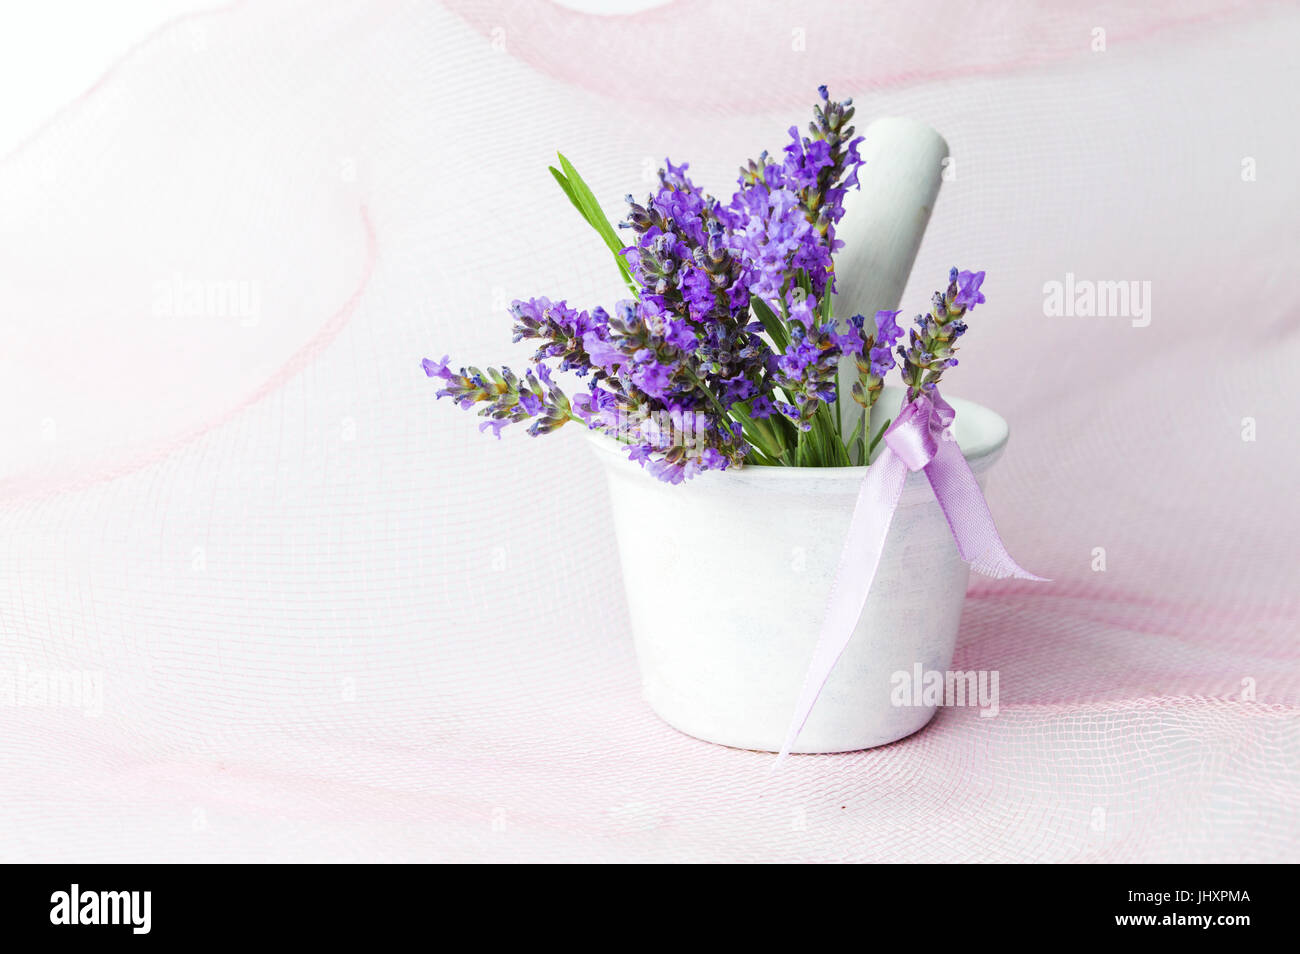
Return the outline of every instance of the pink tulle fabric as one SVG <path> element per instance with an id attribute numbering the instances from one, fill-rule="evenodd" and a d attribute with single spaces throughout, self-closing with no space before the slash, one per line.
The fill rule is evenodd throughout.
<path id="1" fill-rule="evenodd" d="M 0 165 L 0 293 L 6 332 L 0 368 L 0 672 L 101 677 L 103 710 L 0 700 L 0 852 L 6 860 L 1003 861 L 1300 860 L 1300 541 L 1295 414 L 1300 399 L 1300 308 L 1291 286 L 1297 244 L 1295 7 L 1208 1 L 1150 4 L 677 2 L 633 16 L 599 17 L 540 3 L 248 3 L 182 19 L 153 34 Z M 587 307 L 620 297 L 617 271 L 545 171 L 562 148 L 616 218 L 625 192 L 646 192 L 665 154 L 725 195 L 744 156 L 779 147 L 822 83 L 857 100 L 860 127 L 876 115 L 912 115 L 944 133 L 954 158 L 903 303 L 911 315 L 956 263 L 990 275 L 948 390 L 999 410 L 1013 431 L 987 496 L 1009 550 L 1053 584 L 972 579 L 954 666 L 1000 671 L 1000 715 L 949 708 L 916 737 L 862 754 L 793 757 L 768 779 L 771 756 L 699 743 L 663 725 L 641 700 L 604 484 L 577 435 L 493 440 L 433 393 L 419 359 L 523 363 L 504 309 L 514 296 L 547 295 Z M 1045 283 L 1074 280 L 1150 282 L 1150 321 L 1044 314 Z M 191 287 L 236 289 L 236 313 L 174 293 Z"/>

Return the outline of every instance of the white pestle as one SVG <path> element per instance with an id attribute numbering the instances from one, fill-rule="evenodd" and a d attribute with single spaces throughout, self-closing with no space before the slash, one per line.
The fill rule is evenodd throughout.
<path id="1" fill-rule="evenodd" d="M 947 143 L 935 130 L 915 120 L 891 117 L 875 120 L 865 130 L 860 152 L 865 162 L 859 171 L 860 190 L 850 190 L 844 198 L 845 213 L 835 232 L 846 244 L 836 256 L 834 317 L 842 321 L 855 314 L 865 315 L 870 329 L 876 311 L 897 309 L 929 220 L 941 183 L 945 160 L 949 153 Z M 859 373 L 852 358 L 840 362 L 839 381 L 842 435 L 847 442 L 864 410 L 849 393 Z M 923 310 L 929 303 L 920 302 L 917 309 Z"/>

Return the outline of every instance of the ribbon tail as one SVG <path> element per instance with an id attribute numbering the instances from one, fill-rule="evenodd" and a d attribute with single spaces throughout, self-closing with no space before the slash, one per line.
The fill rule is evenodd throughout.
<path id="1" fill-rule="evenodd" d="M 792 749 L 826 682 L 855 630 L 877 571 L 884 545 L 908 472 L 907 466 L 894 451 L 887 447 L 871 465 L 860 488 L 832 584 L 818 639 L 783 746 L 771 770 L 775 771 Z"/>
<path id="2" fill-rule="evenodd" d="M 955 441 L 940 441 L 935 457 L 924 469 L 935 496 L 945 515 L 961 556 L 979 573 L 997 579 L 1012 577 L 1036 581 L 1048 581 L 1019 567 L 1009 554 L 997 530 L 990 511 L 972 470 Z"/>

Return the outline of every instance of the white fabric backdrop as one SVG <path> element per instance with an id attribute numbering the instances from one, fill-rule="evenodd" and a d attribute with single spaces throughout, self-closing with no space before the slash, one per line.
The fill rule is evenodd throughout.
<path id="1" fill-rule="evenodd" d="M 593 18 L 543 4 L 252 4 L 180 19 L 142 42 L 95 87 L 5 159 L 0 177 L 0 361 L 0 856 L 7 860 L 820 860 L 1300 860 L 1295 408 L 1299 313 L 1288 288 L 1297 246 L 1295 8 L 1214 3 L 1073 11 L 1053 5 L 746 5 L 744 14 L 697 0 L 627 18 Z M 1055 584 L 973 582 L 954 666 L 1001 670 L 1002 715 L 950 709 L 915 738 L 863 754 L 797 758 L 768 782 L 769 756 L 714 747 L 669 730 L 641 703 L 603 484 L 580 439 L 480 436 L 474 419 L 434 399 L 419 358 L 522 363 L 504 309 L 511 298 L 545 294 L 589 306 L 618 297 L 618 274 L 544 170 L 558 147 L 575 160 L 613 217 L 666 153 L 722 193 L 743 157 L 779 145 L 823 81 L 858 100 L 859 116 L 914 115 L 945 133 L 955 159 L 904 302 L 918 307 L 950 264 L 989 269 L 986 291 L 950 389 L 1000 410 L 1014 432 L 989 498 L 1011 552 Z M 1152 282 L 1152 321 L 1044 317 L 1042 285 L 1065 277 Z M 171 286 L 235 291 L 236 310 L 167 301 Z M 40 700 L 39 685 L 88 678 L 91 706 Z M 1097 25 L 1108 29 L 1105 52 L 1089 49 Z"/>

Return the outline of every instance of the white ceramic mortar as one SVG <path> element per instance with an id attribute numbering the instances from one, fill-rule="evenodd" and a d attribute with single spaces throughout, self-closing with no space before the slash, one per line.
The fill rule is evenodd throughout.
<path id="1" fill-rule="evenodd" d="M 694 737 L 739 748 L 779 751 L 818 635 L 832 577 L 865 468 L 794 468 L 753 466 L 722 472 L 707 472 L 678 486 L 663 484 L 632 462 L 612 439 L 594 434 L 590 437 L 607 475 L 637 656 L 646 700 L 667 723 Z M 891 700 L 891 676 L 920 664 L 925 671 L 950 669 L 969 574 L 924 473 L 909 474 L 872 589 L 853 636 L 802 731 L 795 752 L 853 751 L 894 741 L 921 729 L 934 714 L 934 706 L 895 706 Z M 1007 439 L 1008 427 L 998 414 L 966 400 L 947 398 L 957 413 L 952 429 L 982 488 Z M 892 417 L 901 403 L 902 389 L 885 388 L 872 419 Z"/>

